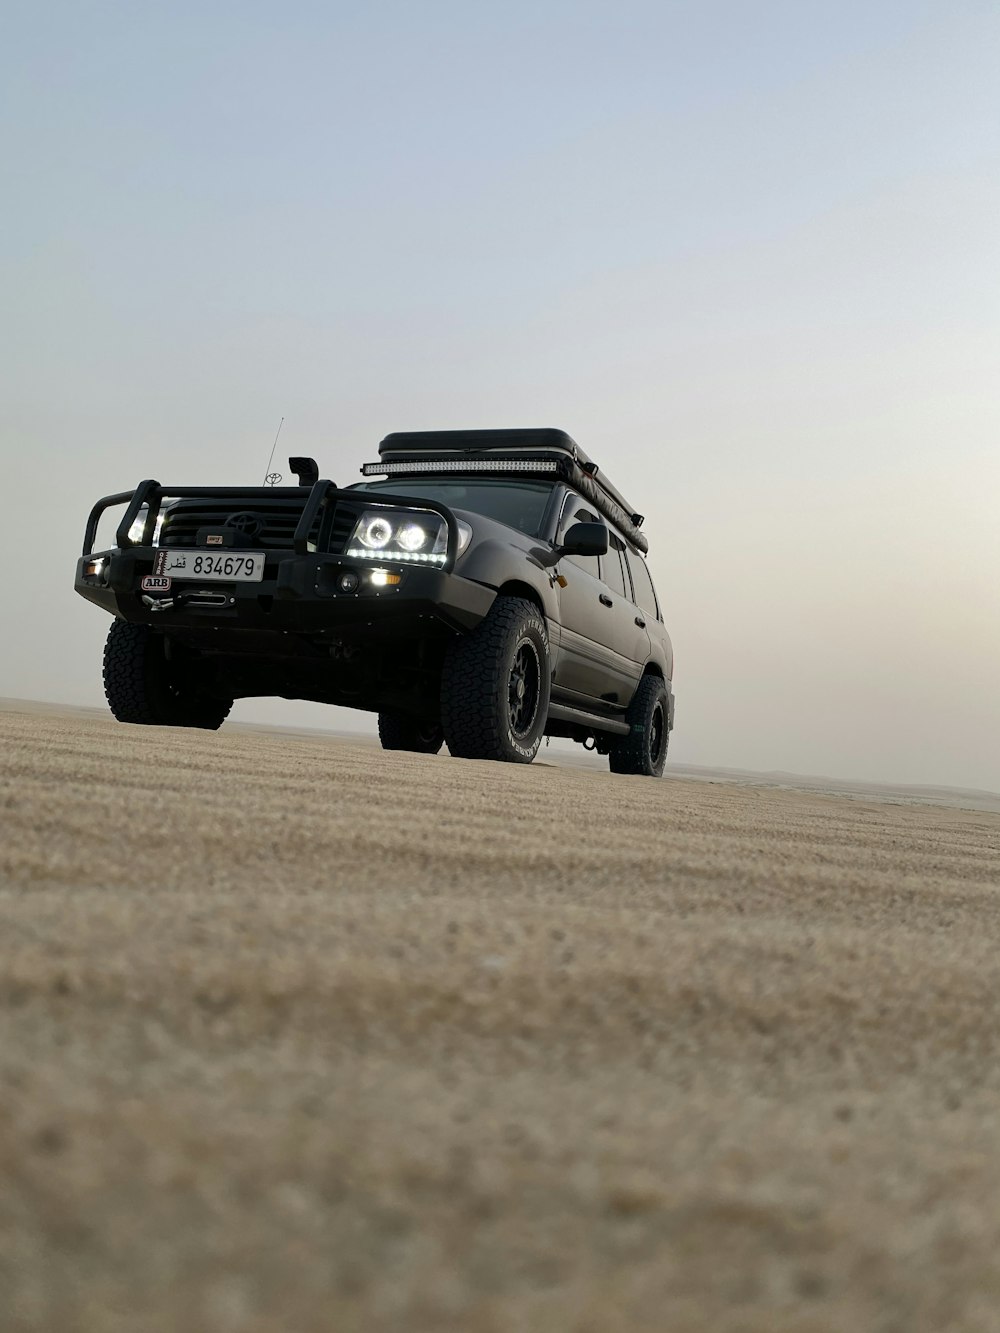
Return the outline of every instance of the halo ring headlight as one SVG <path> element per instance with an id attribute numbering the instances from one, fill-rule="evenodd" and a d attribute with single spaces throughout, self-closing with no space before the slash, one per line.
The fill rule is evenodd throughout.
<path id="1" fill-rule="evenodd" d="M 381 510 L 367 509 L 359 515 L 343 553 L 353 559 L 440 564 L 446 563 L 448 556 L 448 528 L 446 519 L 438 513 L 415 508 L 407 509 L 387 506 Z"/>
<path id="2" fill-rule="evenodd" d="M 369 521 L 360 537 L 364 544 L 375 549 L 381 549 L 387 546 L 392 537 L 393 529 L 389 521 L 380 515 Z"/>

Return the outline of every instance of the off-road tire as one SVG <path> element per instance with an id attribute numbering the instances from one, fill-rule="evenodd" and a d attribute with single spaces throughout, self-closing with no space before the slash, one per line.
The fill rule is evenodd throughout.
<path id="1" fill-rule="evenodd" d="M 630 730 L 627 736 L 616 738 L 609 755 L 610 768 L 613 773 L 661 777 L 664 770 L 668 745 L 668 695 L 663 681 L 658 675 L 648 674 L 642 677 L 625 715 Z"/>
<path id="2" fill-rule="evenodd" d="M 498 597 L 481 623 L 471 633 L 456 640 L 447 652 L 442 677 L 442 724 L 449 751 L 455 757 L 522 763 L 530 763 L 538 752 L 547 719 L 551 686 L 551 673 L 547 631 L 542 613 L 526 598 Z"/>
<path id="3" fill-rule="evenodd" d="M 402 751 L 429 754 L 437 754 L 444 743 L 444 734 L 439 724 L 434 722 L 422 722 L 414 718 L 391 712 L 380 712 L 378 716 L 379 736 L 383 750 Z"/>
<path id="4" fill-rule="evenodd" d="M 109 631 L 104 652 L 103 677 L 106 697 L 112 713 L 121 722 L 144 725 L 218 729 L 230 711 L 233 701 L 214 697 L 180 681 L 179 672 L 166 656 L 164 639 L 147 625 L 130 623 L 115 619 Z"/>

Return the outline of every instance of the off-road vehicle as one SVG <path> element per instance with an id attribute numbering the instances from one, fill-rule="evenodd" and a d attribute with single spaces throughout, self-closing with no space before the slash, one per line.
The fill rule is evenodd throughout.
<path id="1" fill-rule="evenodd" d="M 321 478 L 312 459 L 290 459 L 298 486 L 168 487 L 151 480 L 97 502 L 90 515 L 76 577 L 76 591 L 114 615 L 104 655 L 104 685 L 112 712 L 121 722 L 218 729 L 237 697 L 280 695 L 376 712 L 384 748 L 436 753 L 444 742 L 456 757 L 531 762 L 544 735 L 569 737 L 608 756 L 613 772 L 661 775 L 673 721 L 672 648 L 646 562 L 642 519 L 565 432 L 541 429 L 393 433 L 380 442 L 378 462 L 364 465 L 362 482 L 342 488 Z M 125 505 L 112 548 L 94 551 L 99 522 L 106 509 Z"/>

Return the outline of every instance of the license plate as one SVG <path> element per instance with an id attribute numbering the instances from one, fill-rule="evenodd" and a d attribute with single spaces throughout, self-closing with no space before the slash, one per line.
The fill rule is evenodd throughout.
<path id="1" fill-rule="evenodd" d="M 154 570 L 155 575 L 179 580 L 234 582 L 258 582 L 263 579 L 265 559 L 264 552 L 254 553 L 211 552 L 192 550 L 161 550 L 157 552 Z"/>

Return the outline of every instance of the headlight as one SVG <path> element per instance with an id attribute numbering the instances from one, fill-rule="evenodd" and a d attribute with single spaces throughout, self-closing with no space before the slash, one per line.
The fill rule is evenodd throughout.
<path id="1" fill-rule="evenodd" d="M 407 511 L 386 508 L 377 510 L 366 510 L 360 516 L 349 539 L 345 553 L 353 558 L 401 561 L 432 564 L 443 564 L 447 557 L 447 525 L 443 517 L 430 511 Z"/>
<path id="2" fill-rule="evenodd" d="M 427 529 L 416 523 L 410 523 L 399 528 L 397 535 L 400 546 L 406 551 L 415 552 L 420 550 L 427 544 L 428 536 Z"/>
<path id="3" fill-rule="evenodd" d="M 376 550 L 381 550 L 389 544 L 393 534 L 392 526 L 384 517 L 376 516 L 365 524 L 359 526 L 359 538 L 364 546 Z"/>
<path id="4" fill-rule="evenodd" d="M 129 530 L 128 536 L 130 541 L 134 543 L 140 543 L 142 539 L 148 515 L 148 506 L 144 505 L 140 509 L 136 518 Z"/>
<path id="5" fill-rule="evenodd" d="M 129 530 L 128 537 L 134 543 L 141 544 L 149 510 L 148 505 L 143 505 Z M 159 539 L 165 516 L 162 510 L 158 515 L 154 525 L 151 545 L 159 546 Z"/>

